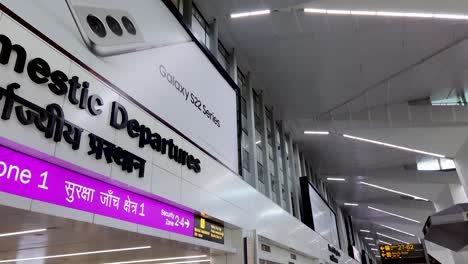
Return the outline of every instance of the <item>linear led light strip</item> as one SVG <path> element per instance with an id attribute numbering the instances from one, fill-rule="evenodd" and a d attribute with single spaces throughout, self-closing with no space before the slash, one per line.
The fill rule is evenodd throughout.
<path id="1" fill-rule="evenodd" d="M 168 258 L 152 259 L 137 260 L 121 262 L 103 263 L 106 264 L 128 264 L 141 263 L 156 262 L 163 261 L 184 260 L 189 259 L 204 258 L 208 256 L 206 255 L 200 255 L 199 256 L 195 256 L 175 257 Z M 176 262 L 179 263 L 190 263 L 203 262 L 207 262 L 207 260 L 192 260 L 192 262 Z"/>
<path id="2" fill-rule="evenodd" d="M 393 213 L 376 208 L 369 206 L 368 207 L 368 208 L 376 211 L 384 213 L 390 215 L 400 218 L 417 223 L 421 223 L 420 221 L 406 217 Z"/>
<path id="3" fill-rule="evenodd" d="M 379 240 L 377 241 L 383 244 L 390 245 L 392 244 L 382 240 Z"/>
<path id="4" fill-rule="evenodd" d="M 402 233 L 410 236 L 415 237 L 415 235 L 401 230 L 385 225 L 381 224 L 379 224 L 379 225 L 394 231 Z"/>
<path id="5" fill-rule="evenodd" d="M 415 198 L 414 199 L 426 201 L 426 202 L 429 201 L 428 199 L 417 196 L 402 192 L 391 189 L 376 185 L 361 181 L 360 184 L 366 185 L 372 187 L 383 190 L 399 194 L 411 197 Z"/>
<path id="6" fill-rule="evenodd" d="M 365 142 L 370 143 L 381 145 L 406 151 L 413 152 L 421 154 L 428 155 L 441 158 L 446 158 L 444 155 L 423 151 L 405 147 L 400 146 L 386 143 L 378 141 L 367 139 L 359 137 L 351 136 L 352 135 L 343 134 L 343 136 L 347 138 Z"/>
<path id="7" fill-rule="evenodd" d="M 331 133 L 328 131 L 304 131 L 304 134 L 309 135 L 328 135 Z"/>
<path id="8" fill-rule="evenodd" d="M 375 10 L 345 10 L 327 9 L 305 8 L 304 12 L 308 13 L 327 14 L 343 15 L 364 16 L 373 16 L 396 17 L 422 18 L 450 19 L 463 20 L 468 20 L 468 15 L 454 14 L 431 13 L 405 12 L 379 11 Z"/>
<path id="9" fill-rule="evenodd" d="M 6 237 L 20 235 L 35 233 L 44 232 L 48 230 L 46 229 L 36 229 L 34 230 L 21 231 L 17 232 L 7 233 L 0 234 L 0 238 L 2 237 Z"/>
<path id="10" fill-rule="evenodd" d="M 376 233 L 376 234 L 384 237 L 389 238 L 396 241 L 406 244 L 410 244 L 407 242 L 393 237 L 377 232 Z"/>
<path id="11" fill-rule="evenodd" d="M 245 17 L 256 16 L 270 14 L 271 12 L 271 10 L 259 10 L 257 11 L 246 12 L 238 13 L 231 14 L 231 18 L 238 18 Z"/>
<path id="12" fill-rule="evenodd" d="M 119 252 L 132 251 L 138 250 L 149 249 L 152 247 L 150 246 L 143 246 L 141 247 L 124 248 L 116 249 L 104 250 L 96 251 L 84 252 L 67 254 L 38 257 L 24 258 L 19 259 L 1 260 L 0 263 L 20 262 L 25 261 L 39 260 L 60 258 L 71 257 L 89 255 L 94 255 L 98 254 L 111 253 Z"/>

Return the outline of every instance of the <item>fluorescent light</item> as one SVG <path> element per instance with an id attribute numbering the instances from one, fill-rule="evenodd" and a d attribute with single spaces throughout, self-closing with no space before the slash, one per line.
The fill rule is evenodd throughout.
<path id="1" fill-rule="evenodd" d="M 120 262 L 104 263 L 107 264 L 128 264 L 141 263 L 156 262 L 163 261 L 182 260 L 200 258 L 204 258 L 208 256 L 206 255 L 200 255 L 198 256 L 193 256 L 175 257 L 168 258 L 152 259 L 137 260 L 131 261 Z M 196 260 L 197 262 L 201 260 Z"/>
<path id="2" fill-rule="evenodd" d="M 389 238 L 396 241 L 406 244 L 410 244 L 407 242 L 393 237 L 377 232 L 376 232 L 378 235 Z"/>
<path id="3" fill-rule="evenodd" d="M 369 233 L 372 231 L 368 230 L 361 229 L 360 232 Z"/>
<path id="4" fill-rule="evenodd" d="M 340 178 L 328 177 L 327 180 L 330 181 L 346 181 L 346 179 L 344 178 Z"/>
<path id="5" fill-rule="evenodd" d="M 389 147 L 403 150 L 417 153 L 427 155 L 433 156 L 441 158 L 445 158 L 445 156 L 443 155 L 438 154 L 424 151 L 408 148 L 396 145 L 386 143 L 378 141 L 362 138 L 344 134 L 344 137 L 356 140 L 365 142 L 370 143 L 381 145 Z"/>
<path id="6" fill-rule="evenodd" d="M 0 234 L 0 237 L 6 237 L 20 235 L 34 233 L 44 232 L 48 230 L 46 229 L 34 229 L 36 230 L 31 230 L 23 231 L 8 233 Z"/>
<path id="7" fill-rule="evenodd" d="M 313 135 L 328 135 L 331 133 L 327 131 L 304 131 L 304 134 Z"/>
<path id="8" fill-rule="evenodd" d="M 355 203 L 344 203 L 345 206 L 359 206 L 359 204 Z"/>
<path id="9" fill-rule="evenodd" d="M 310 8 L 306 8 L 305 7 L 304 12 L 311 13 L 327 13 L 327 10 L 325 9 L 318 9 Z"/>
<path id="10" fill-rule="evenodd" d="M 104 250 L 96 251 L 84 252 L 67 254 L 38 257 L 25 258 L 17 259 L 4 260 L 0 260 L 0 263 L 18 262 L 25 261 L 37 260 L 50 259 L 61 258 L 79 256 L 88 255 L 92 255 L 108 253 L 121 252 L 128 251 L 132 251 L 145 249 L 149 249 L 152 247 L 150 246 L 143 246 L 141 247 L 124 248 L 116 249 Z"/>
<path id="11" fill-rule="evenodd" d="M 375 248 L 371 248 L 372 251 L 379 251 L 379 250 Z"/>
<path id="12" fill-rule="evenodd" d="M 407 17 L 420 18 L 432 18 L 435 16 L 431 13 L 405 13 L 406 18 Z"/>
<path id="13" fill-rule="evenodd" d="M 378 240 L 378 242 L 383 243 L 381 244 L 391 245 L 392 245 L 392 244 L 382 240 Z"/>
<path id="14" fill-rule="evenodd" d="M 354 15 L 359 15 L 370 16 L 374 16 L 378 13 L 375 11 L 366 11 L 354 10 L 356 11 L 351 10 L 351 14 Z"/>
<path id="15" fill-rule="evenodd" d="M 420 18 L 428 18 L 445 19 L 466 20 L 468 19 L 468 15 L 456 14 L 438 14 L 419 12 L 402 12 L 379 10 L 381 11 L 363 10 L 332 10 L 313 8 L 305 8 L 304 12 L 310 13 L 327 14 L 340 14 L 349 15 L 349 14 L 357 16 L 372 16 L 393 17 L 397 17 Z"/>
<path id="16" fill-rule="evenodd" d="M 406 217 L 393 213 L 386 211 L 376 208 L 369 206 L 368 207 L 368 208 L 373 210 L 377 211 L 390 215 L 404 219 L 410 221 L 418 223 L 422 223 L 420 221 Z"/>
<path id="17" fill-rule="evenodd" d="M 352 12 L 349 10 L 327 10 L 327 14 L 343 14 L 348 15 Z"/>
<path id="18" fill-rule="evenodd" d="M 373 240 L 375 239 L 368 237 L 363 238 L 366 240 Z"/>
<path id="19" fill-rule="evenodd" d="M 394 17 L 404 17 L 405 15 L 405 13 L 399 12 L 392 12 L 382 11 L 378 11 L 377 14 L 377 16 L 381 16 Z"/>
<path id="20" fill-rule="evenodd" d="M 405 234 L 410 236 L 415 237 L 415 235 L 401 230 L 391 227 L 386 225 L 380 224 L 382 226 L 389 229 Z"/>
<path id="21" fill-rule="evenodd" d="M 465 16 L 464 15 L 452 14 L 434 14 L 433 18 L 449 19 L 456 19 L 458 20 L 465 19 Z"/>
<path id="22" fill-rule="evenodd" d="M 261 143 L 261 139 L 260 141 L 257 141 L 256 143 L 257 145 Z"/>
<path id="23" fill-rule="evenodd" d="M 415 199 L 426 201 L 430 201 L 428 199 L 417 196 L 402 192 L 387 188 L 373 184 L 368 183 L 366 182 L 362 182 L 361 180 L 360 184 L 366 185 L 372 187 L 387 191 L 403 195 L 407 196 L 412 197 Z"/>
<path id="24" fill-rule="evenodd" d="M 369 246 L 375 246 L 375 244 L 373 243 L 368 243 Z"/>
<path id="25" fill-rule="evenodd" d="M 231 18 L 237 18 L 253 16 L 263 15 L 270 14 L 271 12 L 271 10 L 259 10 L 257 11 L 246 12 L 238 13 L 231 14 Z"/>

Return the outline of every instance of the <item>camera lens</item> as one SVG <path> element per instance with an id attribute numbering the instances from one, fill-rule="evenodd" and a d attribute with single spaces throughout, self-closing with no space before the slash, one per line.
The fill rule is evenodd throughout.
<path id="1" fill-rule="evenodd" d="M 123 31 L 118 21 L 111 16 L 107 16 L 106 19 L 106 21 L 108 25 L 112 32 L 119 36 L 122 36 L 123 32 Z"/>
<path id="2" fill-rule="evenodd" d="M 122 22 L 124 26 L 128 33 L 133 34 L 131 35 L 136 35 L 136 29 L 134 25 L 130 19 L 128 17 L 124 16 L 122 18 Z"/>
<path id="3" fill-rule="evenodd" d="M 87 19 L 88 24 L 94 33 L 98 36 L 102 38 L 106 36 L 106 30 L 104 25 L 101 21 L 100 19 L 93 15 L 89 15 L 88 14 Z"/>

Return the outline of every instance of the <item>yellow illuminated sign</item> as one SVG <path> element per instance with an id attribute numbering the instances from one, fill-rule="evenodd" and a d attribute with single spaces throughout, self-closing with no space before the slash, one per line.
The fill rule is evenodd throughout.
<path id="1" fill-rule="evenodd" d="M 424 250 L 421 244 L 408 244 L 406 245 L 401 244 L 397 245 L 381 245 L 379 246 L 380 252 L 380 254 L 383 259 L 394 259 L 413 258 L 422 256 L 424 254 Z"/>

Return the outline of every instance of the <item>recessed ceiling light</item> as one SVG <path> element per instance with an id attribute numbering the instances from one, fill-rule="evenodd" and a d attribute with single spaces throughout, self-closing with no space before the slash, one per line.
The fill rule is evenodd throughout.
<path id="1" fill-rule="evenodd" d="M 328 135 L 331 133 L 327 131 L 304 131 L 304 134 L 311 135 Z"/>
<path id="2" fill-rule="evenodd" d="M 375 248 L 371 248 L 372 251 L 379 251 L 379 250 Z"/>
<path id="3" fill-rule="evenodd" d="M 368 237 L 363 238 L 366 240 L 373 240 L 375 239 Z"/>
<path id="4" fill-rule="evenodd" d="M 373 243 L 368 243 L 369 246 L 375 246 L 375 244 Z"/>
<path id="5" fill-rule="evenodd" d="M 415 237 L 415 235 L 401 230 L 399 229 L 388 226 L 387 225 L 379 224 L 379 225 L 392 230 L 405 234 L 410 236 Z"/>
<path id="6" fill-rule="evenodd" d="M 372 231 L 368 230 L 361 229 L 360 232 L 369 233 Z"/>
<path id="7" fill-rule="evenodd" d="M 378 240 L 378 242 L 383 243 L 381 244 L 392 245 L 391 243 L 381 240 Z"/>
<path id="8" fill-rule="evenodd" d="M 403 195 L 411 197 L 418 200 L 429 201 L 428 199 L 417 196 L 410 194 L 402 192 L 387 188 L 377 185 L 368 183 L 366 182 L 361 181 L 360 184 L 366 185 L 372 187 L 387 191 Z"/>
<path id="9" fill-rule="evenodd" d="M 346 181 L 346 179 L 344 178 L 340 178 L 328 177 L 327 180 L 330 181 Z"/>
<path id="10" fill-rule="evenodd" d="M 271 10 L 260 10 L 256 11 L 252 11 L 248 12 L 236 13 L 231 14 L 231 18 L 238 18 L 245 17 L 256 16 L 270 14 L 271 12 Z"/>
<path id="11" fill-rule="evenodd" d="M 3 237 L 15 236 L 20 235 L 35 233 L 44 232 L 48 230 L 46 229 L 36 229 L 34 230 L 29 230 L 16 232 L 6 233 L 0 234 L 0 238 Z"/>
<path id="12" fill-rule="evenodd" d="M 380 145 L 384 146 L 398 149 L 416 153 L 433 156 L 441 158 L 445 158 L 445 156 L 443 155 L 438 154 L 424 151 L 410 148 L 400 146 L 383 142 L 378 141 L 374 140 L 367 139 L 359 137 L 343 134 L 343 137 L 351 139 L 369 143 Z"/>
<path id="13" fill-rule="evenodd" d="M 418 223 L 422 223 L 420 221 L 403 216 L 393 213 L 383 210 L 369 206 L 368 207 L 368 208 L 376 211 L 380 212 L 397 217 L 410 221 Z"/>
<path id="14" fill-rule="evenodd" d="M 107 264 L 128 264 L 140 263 L 157 262 L 164 261 L 183 260 L 200 258 L 204 258 L 208 256 L 206 255 L 200 255 L 198 256 L 192 256 L 174 257 L 167 258 L 151 259 L 137 260 L 120 262 L 104 263 Z M 196 260 L 194 261 L 198 262 L 201 260 Z M 183 263 L 187 263 L 189 262 L 185 262 Z"/>
<path id="15" fill-rule="evenodd" d="M 355 203 L 344 203 L 345 206 L 359 206 L 359 204 Z"/>
<path id="16" fill-rule="evenodd" d="M 144 246 L 142 247 L 123 248 L 117 249 L 113 249 L 96 251 L 84 252 L 67 254 L 57 255 L 46 256 L 40 257 L 22 258 L 6 260 L 0 260 L 0 263 L 21 262 L 24 261 L 41 260 L 48 259 L 62 258 L 78 256 L 91 255 L 110 253 L 129 251 L 148 249 L 152 248 L 150 247 L 152 246 Z"/>
<path id="17" fill-rule="evenodd" d="M 392 239 L 393 240 L 406 244 L 410 244 L 407 242 L 393 237 L 377 232 L 376 231 L 377 235 L 378 235 L 388 238 Z"/>

